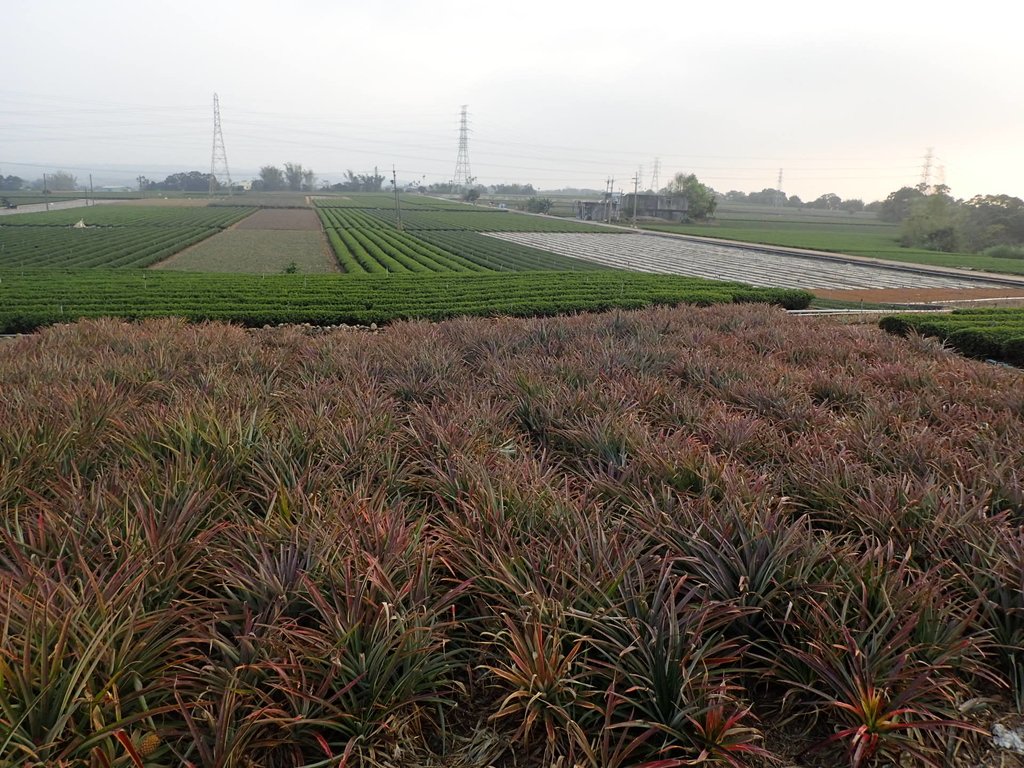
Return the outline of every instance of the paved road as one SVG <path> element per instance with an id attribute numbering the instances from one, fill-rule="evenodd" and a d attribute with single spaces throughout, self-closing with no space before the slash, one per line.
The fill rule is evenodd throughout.
<path id="1" fill-rule="evenodd" d="M 69 209 L 88 206 L 91 202 L 83 198 L 82 199 L 66 200 L 47 203 L 20 205 L 15 209 L 0 209 L 0 216 L 5 215 L 11 215 L 25 213 L 44 212 L 50 210 L 58 210 Z"/>

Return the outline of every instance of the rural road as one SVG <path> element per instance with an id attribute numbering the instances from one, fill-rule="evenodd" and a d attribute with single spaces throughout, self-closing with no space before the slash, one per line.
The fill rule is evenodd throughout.
<path id="1" fill-rule="evenodd" d="M 20 205 L 15 209 L 0 209 L 0 216 L 27 213 L 44 212 L 50 210 L 58 210 L 69 209 L 88 206 L 90 201 L 83 199 L 76 199 L 72 200 L 65 200 L 48 203 L 44 203 Z"/>
<path id="2" fill-rule="evenodd" d="M 92 207 L 96 205 L 105 205 L 129 202 L 132 199 L 122 199 L 116 198 L 88 200 L 84 198 L 49 202 L 47 209 L 47 203 L 43 203 L 19 205 L 16 209 L 0 209 L 0 216 L 27 213 L 35 213 L 84 207 Z"/>

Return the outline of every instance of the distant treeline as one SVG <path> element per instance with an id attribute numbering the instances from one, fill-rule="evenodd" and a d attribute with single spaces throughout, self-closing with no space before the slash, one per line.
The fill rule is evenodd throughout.
<path id="1" fill-rule="evenodd" d="M 741 191 L 733 190 L 721 195 L 721 199 L 731 202 L 739 202 L 766 205 L 781 205 L 789 207 L 856 212 L 867 210 L 876 210 L 880 203 L 865 204 L 862 199 L 856 198 L 845 200 L 835 193 L 827 193 L 820 196 L 813 201 L 805 202 L 797 195 L 787 196 L 783 191 L 772 188 L 766 188 L 758 192 L 745 193 Z"/>
<path id="2" fill-rule="evenodd" d="M 978 195 L 966 200 L 951 197 L 949 187 L 942 185 L 931 187 L 919 185 L 915 187 L 904 187 L 892 193 L 878 207 L 878 217 L 884 221 L 902 223 L 901 244 L 910 247 L 921 247 L 933 250 L 951 252 L 981 252 L 998 257 L 1024 258 L 1024 200 L 1010 195 Z"/>

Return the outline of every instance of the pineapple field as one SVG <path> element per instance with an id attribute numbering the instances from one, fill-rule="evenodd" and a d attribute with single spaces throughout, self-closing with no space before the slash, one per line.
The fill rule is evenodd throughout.
<path id="1" fill-rule="evenodd" d="M 1016 765 L 1011 754 L 992 755 L 987 731 L 1024 705 L 1024 393 L 1019 372 L 960 358 L 934 340 L 789 315 L 765 305 L 656 308 L 562 317 L 396 321 L 383 332 L 263 330 L 155 318 L 132 324 L 106 319 L 56 326 L 0 345 L 0 766 L 517 766 Z"/>

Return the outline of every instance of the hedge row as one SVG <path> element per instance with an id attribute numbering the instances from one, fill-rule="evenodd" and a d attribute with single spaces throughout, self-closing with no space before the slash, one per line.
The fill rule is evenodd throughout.
<path id="1" fill-rule="evenodd" d="M 988 310 L 959 310 L 950 314 L 934 315 L 908 314 L 888 316 L 880 320 L 880 327 L 888 332 L 904 336 L 912 332 L 938 338 L 962 354 L 976 358 L 997 360 L 1024 367 L 1024 309 L 1011 309 L 1001 308 Z"/>

